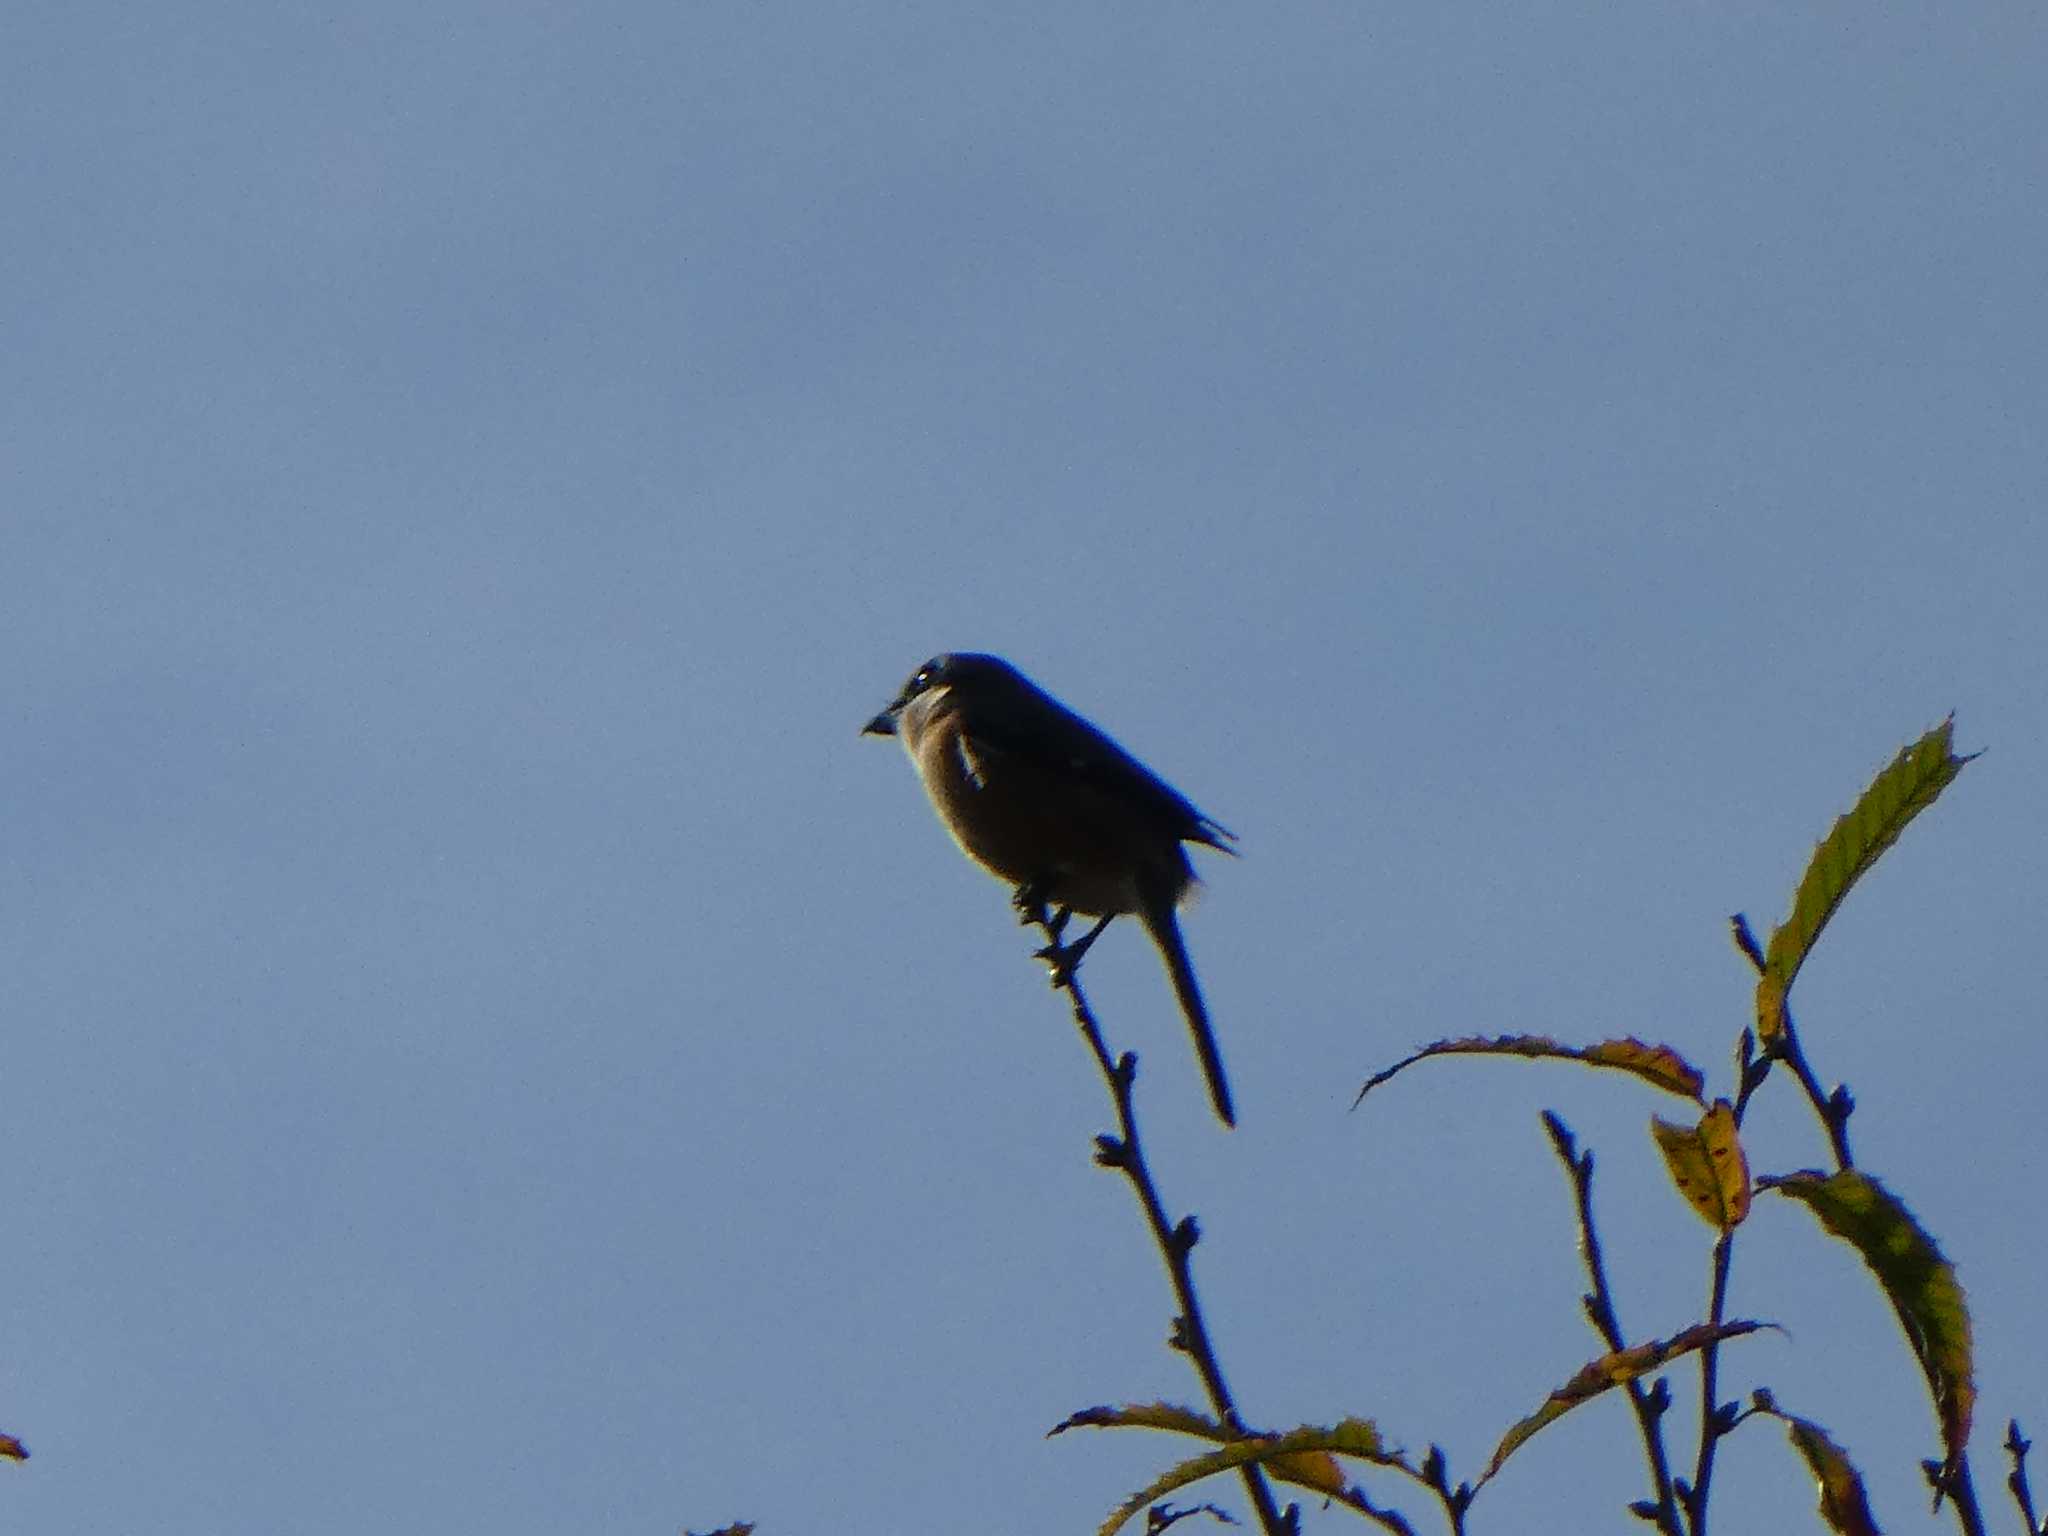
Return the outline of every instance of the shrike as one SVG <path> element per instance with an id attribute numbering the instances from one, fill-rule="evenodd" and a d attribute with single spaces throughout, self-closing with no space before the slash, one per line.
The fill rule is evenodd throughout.
<path id="1" fill-rule="evenodd" d="M 1198 843 L 1230 854 L 1234 835 L 1202 812 L 1097 728 L 1047 694 L 1008 663 L 990 654 L 952 653 L 934 657 L 914 673 L 891 704 L 865 724 L 864 733 L 899 737 L 943 823 L 967 856 L 1018 890 L 1018 899 L 1100 919 L 1067 953 L 1076 958 L 1117 914 L 1136 914 L 1158 948 L 1199 1054 L 1215 1111 L 1227 1126 L 1235 1123 L 1230 1093 L 1205 1006 L 1178 925 L 1175 910 L 1197 880 L 1183 844 Z"/>

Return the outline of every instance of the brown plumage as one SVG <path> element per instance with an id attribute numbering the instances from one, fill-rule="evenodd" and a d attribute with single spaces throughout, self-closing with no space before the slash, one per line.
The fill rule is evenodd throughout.
<path id="1" fill-rule="evenodd" d="M 1001 658 L 971 652 L 938 655 L 915 673 L 888 708 L 867 723 L 865 732 L 900 737 L 940 818 L 964 852 L 995 875 L 1059 908 L 1105 920 L 1124 912 L 1137 915 L 1158 948 L 1200 1057 L 1216 1112 L 1226 1125 L 1235 1125 L 1230 1094 L 1203 1000 L 1179 930 L 1175 909 L 1197 881 L 1183 844 L 1193 842 L 1228 852 L 1233 834 L 1199 810 L 1097 728 L 1052 698 Z"/>

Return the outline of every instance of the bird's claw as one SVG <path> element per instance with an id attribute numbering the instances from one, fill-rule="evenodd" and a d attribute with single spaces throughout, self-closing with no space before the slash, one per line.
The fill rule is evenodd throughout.
<path id="1" fill-rule="evenodd" d="M 1111 916 L 1103 916 L 1081 937 L 1069 944 L 1061 943 L 1061 935 L 1073 915 L 1070 908 L 1062 907 L 1045 925 L 1052 939 L 1051 943 L 1034 952 L 1034 958 L 1044 960 L 1050 969 L 1052 986 L 1057 990 L 1071 986 L 1074 973 L 1082 959 L 1109 924 Z"/>
<path id="2" fill-rule="evenodd" d="M 1064 990 L 1072 985 L 1075 967 L 1080 957 L 1074 948 L 1056 942 L 1039 948 L 1032 957 L 1047 963 L 1050 982 L 1054 990 Z"/>

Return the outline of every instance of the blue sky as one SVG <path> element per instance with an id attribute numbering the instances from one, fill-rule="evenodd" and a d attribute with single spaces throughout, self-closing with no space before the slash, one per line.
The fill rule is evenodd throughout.
<path id="1" fill-rule="evenodd" d="M 1176 1449 L 1144 1435 L 1041 1436 L 1082 1405 L 1198 1394 L 1163 1340 L 1170 1302 L 1125 1190 L 1087 1161 L 1108 1105 L 1002 898 L 938 833 L 899 754 L 854 732 L 934 650 L 999 650 L 1098 721 L 1244 839 L 1186 923 L 1238 1094 L 1242 1130 L 1215 1128 L 1153 955 L 1120 924 L 1086 967 L 1112 1038 L 1142 1055 L 1142 1108 L 1168 1201 L 1203 1220 L 1198 1277 L 1247 1416 L 1276 1424 L 1362 1413 L 1471 1476 L 1503 1429 L 1590 1355 L 1567 1192 L 1537 1119 L 1554 1106 L 1600 1156 L 1599 1207 L 1630 1333 L 1671 1333 L 1703 1309 L 1709 1239 L 1655 1167 L 1644 1091 L 1552 1066 L 1438 1063 L 1347 1109 L 1363 1076 L 1433 1036 L 1512 1030 L 1667 1039 L 1726 1082 L 1750 989 L 1725 916 L 1780 917 L 1812 842 L 1894 750 L 1951 711 L 1978 761 L 1853 896 L 1799 981 L 1799 1020 L 1819 1072 L 1856 1090 L 1855 1146 L 1942 1238 L 1972 1296 L 1981 1357 L 1979 1488 L 1995 1503 L 2005 1417 L 2048 1431 L 2042 1273 L 2047 575 L 2047 29 L 2037 6 L 1212 6 L 78 5 L 24 9 L 0 64 L 0 466 L 0 793 L 11 810 L 0 905 L 10 1189 L 0 1419 L 35 1455 L 0 1476 L 11 1525 L 40 1532 L 677 1530 L 751 1516 L 767 1530 L 1086 1530 Z M 1929 1528 L 1915 1463 L 1934 1446 L 1917 1373 L 1879 1296 L 1800 1211 L 1762 1201 L 1736 1258 L 1734 1309 L 1786 1326 L 1730 1347 L 1726 1381 L 1824 1421 L 1865 1468 L 1886 1530 Z M 1622 1406 L 1595 1404 L 1531 1442 L 1479 1504 L 1472 1530 L 1626 1529 L 1643 1480 Z M 1755 1425 L 1722 1447 L 1722 1529 L 1810 1520 L 1811 1494 L 1779 1435 Z M 1759 1172 L 1817 1164 L 1826 1146 L 1782 1081 L 1750 1117 Z"/>

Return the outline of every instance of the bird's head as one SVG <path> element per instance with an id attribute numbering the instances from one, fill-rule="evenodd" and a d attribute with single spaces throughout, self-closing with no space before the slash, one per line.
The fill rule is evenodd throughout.
<path id="1" fill-rule="evenodd" d="M 890 736 L 899 734 L 904 713 L 914 708 L 927 712 L 950 694 L 972 695 L 1011 687 L 1022 679 L 1015 669 L 998 657 L 980 653 L 963 652 L 938 654 L 920 666 L 908 679 L 892 702 L 863 726 L 862 733 Z"/>

